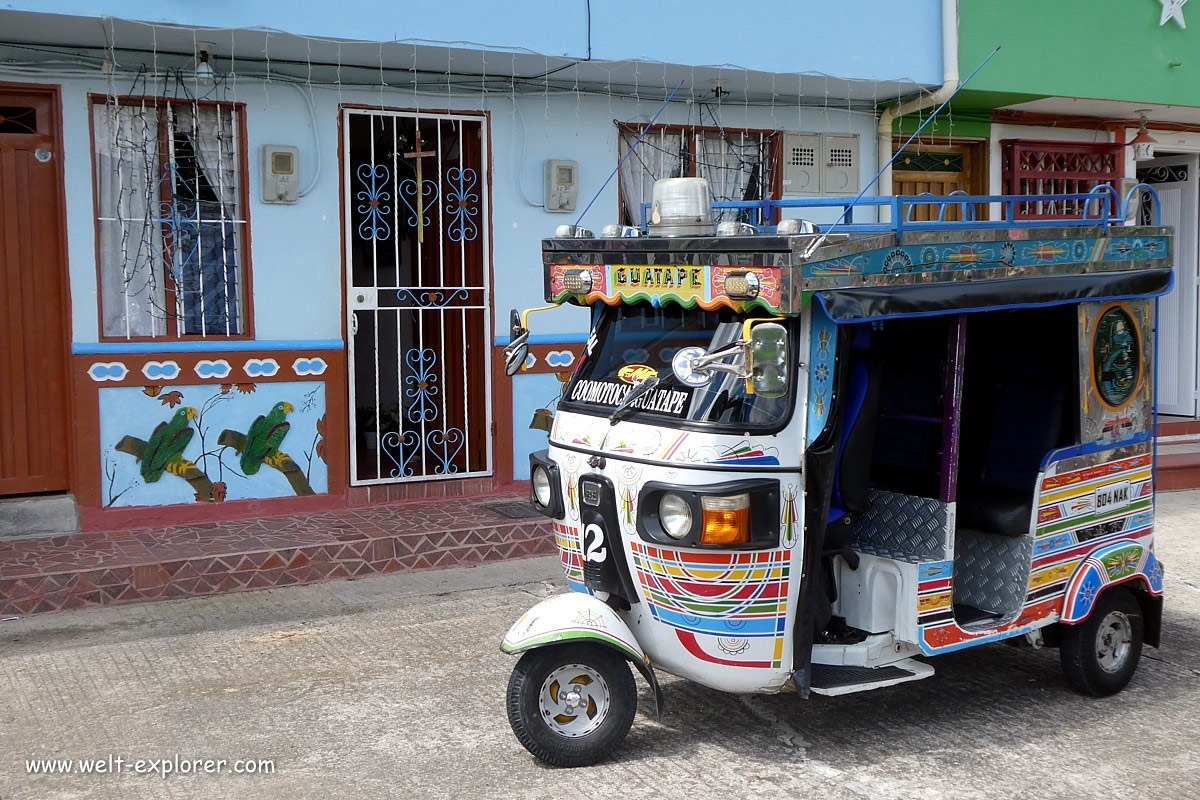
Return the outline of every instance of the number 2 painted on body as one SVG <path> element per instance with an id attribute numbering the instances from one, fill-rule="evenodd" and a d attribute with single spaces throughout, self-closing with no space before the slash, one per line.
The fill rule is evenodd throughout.
<path id="1" fill-rule="evenodd" d="M 604 533 L 600 526 L 590 522 L 584 529 L 584 560 L 602 563 L 606 558 L 607 553 L 604 544 Z"/>

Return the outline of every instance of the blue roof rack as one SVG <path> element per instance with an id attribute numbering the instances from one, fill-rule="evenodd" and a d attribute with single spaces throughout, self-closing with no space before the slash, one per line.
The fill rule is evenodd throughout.
<path id="1" fill-rule="evenodd" d="M 905 231 L 934 231 L 1069 227 L 1084 225 L 1098 225 L 1105 228 L 1125 225 L 1132 204 L 1139 191 L 1148 192 L 1152 198 L 1153 225 L 1160 225 L 1160 205 L 1156 190 L 1150 185 L 1139 183 L 1128 190 L 1123 200 L 1109 184 L 1100 184 L 1087 193 L 1036 195 L 992 195 L 976 196 L 957 191 L 945 196 L 922 194 L 852 198 L 828 197 L 774 199 L 770 197 L 752 201 L 715 201 L 710 206 L 715 210 L 740 210 L 761 212 L 760 220 L 772 220 L 777 209 L 810 209 L 831 208 L 843 210 L 841 221 L 834 228 L 840 234 L 894 232 L 902 243 Z M 1013 219 L 1017 204 L 1032 203 L 1041 205 L 1070 204 L 1083 209 L 1081 215 L 1070 218 Z M 884 207 L 890 209 L 889 220 L 882 222 L 854 222 L 855 211 Z M 978 220 L 974 209 L 981 204 L 998 204 L 1002 213 L 999 220 Z M 937 207 L 937 220 L 917 221 L 911 218 L 918 207 Z M 956 205 L 961 209 L 962 220 L 945 220 L 946 210 Z M 641 206 L 641 230 L 648 231 L 647 219 L 650 203 Z M 774 225 L 755 224 L 756 229 L 763 233 L 773 232 Z"/>

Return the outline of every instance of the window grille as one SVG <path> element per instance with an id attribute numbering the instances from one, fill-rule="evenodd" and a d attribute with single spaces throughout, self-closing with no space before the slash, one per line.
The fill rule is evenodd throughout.
<path id="1" fill-rule="evenodd" d="M 167 100 L 111 101 L 93 104 L 93 118 L 102 328 L 105 337 L 220 337 L 241 335 L 245 330 L 244 286 L 246 221 L 242 193 L 245 171 L 238 105 Z"/>
<path id="2" fill-rule="evenodd" d="M 1002 162 L 1002 180 L 1005 194 L 1024 195 L 1043 195 L 1088 193 L 1097 185 L 1106 184 L 1116 189 L 1122 167 L 1122 145 L 1114 143 L 1091 143 L 1027 140 L 1003 140 L 1001 144 Z M 1075 200 L 1071 201 L 1033 201 L 1015 204 L 1014 215 L 1015 219 L 1072 219 L 1099 215 L 1099 202 Z"/>
<path id="3" fill-rule="evenodd" d="M 625 162 L 620 171 L 621 218 L 624 224 L 641 226 L 641 207 L 651 201 L 654 182 L 661 178 L 694 176 L 707 178 L 714 202 L 759 200 L 771 193 L 781 155 L 776 132 L 759 130 L 738 130 L 698 127 L 656 126 L 647 132 L 635 151 Z M 717 209 L 714 214 L 715 221 L 736 220 L 762 225 L 774 221 L 762 219 L 761 209 Z M 635 142 L 642 128 L 618 124 L 620 158 Z M 803 154 L 792 152 L 790 158 L 806 158 Z"/>

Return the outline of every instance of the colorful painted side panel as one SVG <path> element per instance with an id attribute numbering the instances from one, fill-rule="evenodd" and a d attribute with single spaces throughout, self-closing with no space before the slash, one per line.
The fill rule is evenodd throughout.
<path id="1" fill-rule="evenodd" d="M 581 534 L 578 526 L 555 521 L 551 524 L 568 586 L 573 591 L 584 593 L 590 593 L 584 583 Z"/>
<path id="2" fill-rule="evenodd" d="M 260 382 L 251 383 L 100 388 L 98 392 L 104 507 L 145 506 L 301 496 L 328 492 L 328 473 L 325 461 L 325 383 L 301 382 Z"/>
<path id="3" fill-rule="evenodd" d="M 1081 427 L 1084 442 L 1109 441 L 1149 431 L 1152 421 L 1151 397 L 1153 374 L 1150 370 L 1153 356 L 1154 300 L 1131 300 L 1118 302 L 1079 304 L 1080 371 Z"/>
<path id="4" fill-rule="evenodd" d="M 807 442 L 810 446 L 824 430 L 829 414 L 833 391 L 838 330 L 819 303 L 810 304 L 811 329 L 808 392 Z"/>
<path id="5" fill-rule="evenodd" d="M 634 571 L 653 619 L 671 628 L 689 653 L 704 662 L 750 668 L 781 668 L 785 638 L 790 574 L 790 553 L 779 550 L 755 552 L 704 552 L 673 550 L 631 540 Z"/>
<path id="6" fill-rule="evenodd" d="M 1077 237 L 1046 239 L 1014 239 L 1009 241 L 963 242 L 948 244 L 917 244 L 869 250 L 861 253 L 802 264 L 803 279 L 898 275 L 914 273 L 952 273 L 970 270 L 973 278 L 986 278 L 1008 275 L 1014 269 L 1030 270 L 1072 264 L 1105 264 L 1117 269 L 1143 266 L 1143 261 L 1166 258 L 1169 254 L 1170 238 L 1159 234 L 1136 237 Z"/>
<path id="7" fill-rule="evenodd" d="M 1110 449 L 1104 453 L 1072 456 L 1050 463 L 1040 482 L 1033 554 L 1024 604 L 1015 618 L 994 628 L 964 630 L 955 623 L 953 612 L 953 561 L 926 562 L 919 566 L 918 601 L 919 645 L 925 653 L 939 653 L 1026 633 L 1062 618 L 1072 622 L 1084 618 L 1093 599 L 1106 584 L 1142 577 L 1152 592 L 1161 592 L 1161 569 L 1151 550 L 1153 515 L 1152 457 L 1147 443 Z M 1094 459 L 1106 456 L 1111 460 L 1096 464 Z"/>
<path id="8" fill-rule="evenodd" d="M 723 307 L 738 310 L 759 308 L 778 313 L 782 310 L 781 267 L 740 267 L 705 265 L 552 264 L 548 266 L 549 274 L 548 301 L 561 302 L 570 296 L 563 281 L 567 272 L 589 271 L 591 275 L 591 290 L 584 299 L 588 304 L 599 301 L 610 305 L 647 301 L 655 305 L 675 303 L 689 308 L 697 306 L 709 310 Z M 731 274 L 741 276 L 751 272 L 758 280 L 758 295 L 750 300 L 732 298 L 725 292 L 724 279 Z"/>

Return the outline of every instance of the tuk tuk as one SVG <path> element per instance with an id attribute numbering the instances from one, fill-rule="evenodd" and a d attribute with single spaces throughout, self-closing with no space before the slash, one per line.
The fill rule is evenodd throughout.
<path id="1" fill-rule="evenodd" d="M 1151 187 L 1137 186 L 1122 200 L 1108 187 L 1070 196 L 870 197 L 844 209 L 848 222 L 826 230 L 796 218 L 761 227 L 733 219 L 714 227 L 707 186 L 697 177 L 657 183 L 645 230 L 611 225 L 599 237 L 569 224 L 542 243 L 547 309 L 566 302 L 591 307 L 591 333 L 552 418 L 548 448 L 530 455 L 531 501 L 551 522 L 569 591 L 537 604 L 512 625 L 500 648 L 520 655 L 507 690 L 507 714 L 517 738 L 539 760 L 564 767 L 591 763 L 609 753 L 629 731 L 638 700 L 630 663 L 650 685 L 657 711 L 663 706 L 657 670 L 726 692 L 780 692 L 790 683 L 801 698 L 883 688 L 932 676 L 926 657 L 1003 640 L 1059 648 L 1066 680 L 1085 695 L 1110 696 L 1130 682 L 1144 644 L 1158 647 L 1164 575 L 1153 550 L 1156 299 L 1172 289 L 1172 232 L 1150 219 L 1157 204 Z M 531 309 L 514 316 L 505 362 L 511 376 L 526 363 Z M 723 206 L 761 209 L 767 221 L 803 205 L 847 204 L 847 200 L 766 201 Z M 1079 209 L 1076 219 L 1036 218 L 1055 205 Z M 887 221 L 854 222 L 878 207 Z"/>

